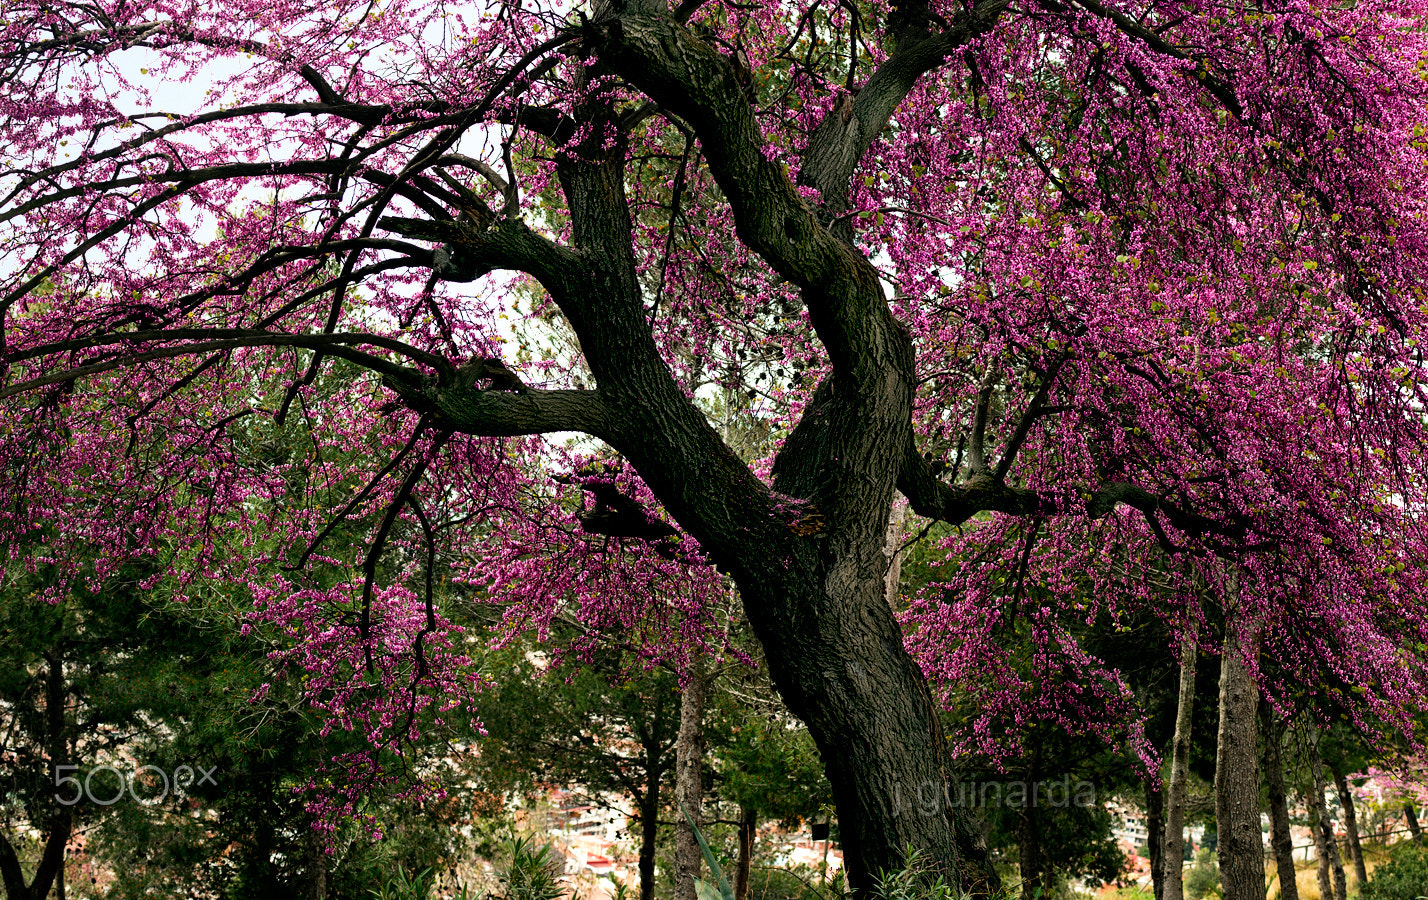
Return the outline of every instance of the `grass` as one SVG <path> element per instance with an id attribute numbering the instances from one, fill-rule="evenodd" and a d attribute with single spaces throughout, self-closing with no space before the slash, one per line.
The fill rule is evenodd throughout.
<path id="1" fill-rule="evenodd" d="M 1316 862 L 1296 862 L 1296 884 L 1299 900 L 1323 900 L 1320 895 Z M 1383 845 L 1365 842 L 1362 846 L 1365 859 L 1365 866 L 1371 878 L 1375 866 L 1388 859 L 1388 849 Z M 1267 877 L 1271 900 L 1279 896 L 1276 870 L 1272 860 L 1267 862 Z M 1357 895 L 1357 890 L 1351 861 L 1345 856 L 1345 871 L 1350 899 Z M 1341 848 L 1341 852 L 1347 852 L 1346 848 Z"/>

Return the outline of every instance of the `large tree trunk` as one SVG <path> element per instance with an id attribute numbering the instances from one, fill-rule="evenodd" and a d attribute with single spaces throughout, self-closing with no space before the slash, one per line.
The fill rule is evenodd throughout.
<path id="1" fill-rule="evenodd" d="M 1418 842 L 1422 842 L 1422 835 L 1420 825 L 1416 813 L 1413 801 L 1406 801 L 1403 806 L 1407 826 L 1413 841 Z"/>
<path id="2" fill-rule="evenodd" d="M 1215 798 L 1218 827 L 1218 854 L 1224 900 L 1265 900 L 1264 854 L 1260 819 L 1257 738 L 1257 715 L 1258 691 L 1247 665 L 1247 658 L 1257 657 L 1260 634 L 1258 626 L 1231 618 L 1226 625 L 1220 682 L 1219 723 L 1215 780 Z"/>
<path id="3" fill-rule="evenodd" d="M 850 883 L 859 888 L 869 886 L 878 867 L 898 867 L 908 846 L 921 848 L 949 880 L 959 878 L 955 808 L 931 809 L 919 798 L 933 798 L 939 808 L 948 782 L 941 755 L 944 744 L 928 688 L 920 670 L 903 649 L 902 636 L 886 603 L 881 539 L 870 546 L 862 564 L 849 560 L 837 566 L 823 585 L 809 584 L 799 595 L 770 597 L 756 585 L 742 586 L 746 608 L 760 633 L 779 637 L 763 641 L 772 676 L 791 711 L 805 722 L 819 750 L 832 786 Z"/>
<path id="4" fill-rule="evenodd" d="M 702 853 L 694 829 L 702 824 L 703 720 L 708 678 L 697 662 L 691 669 L 681 695 L 681 712 L 680 725 L 676 740 L 676 801 L 680 809 L 676 818 L 675 873 L 675 887 L 673 895 L 677 900 L 698 900 L 695 883 L 702 871 Z"/>
<path id="5" fill-rule="evenodd" d="M 1183 868 L 1184 852 L 1184 821 L 1198 650 L 1198 623 L 1192 622 L 1187 629 L 1182 646 L 1176 721 L 1172 746 L 1170 775 L 1165 798 L 1165 829 L 1163 849 L 1161 855 L 1163 900 L 1184 900 Z"/>
<path id="6" fill-rule="evenodd" d="M 1282 758 L 1282 743 L 1286 727 L 1271 707 L 1267 705 L 1263 709 L 1264 767 L 1271 824 L 1271 844 L 1274 855 L 1279 886 L 1279 900 L 1298 900 L 1297 884 Z"/>
<path id="7" fill-rule="evenodd" d="M 1368 879 L 1358 830 L 1357 815 L 1351 790 L 1345 774 L 1339 766 L 1333 764 L 1330 769 L 1344 814 L 1348 845 L 1354 867 L 1356 888 L 1361 889 Z"/>
<path id="8" fill-rule="evenodd" d="M 734 577 L 778 691 L 815 740 L 832 784 L 849 882 L 866 891 L 877 869 L 899 867 L 909 846 L 917 848 L 950 880 L 957 880 L 958 842 L 952 809 L 920 816 L 915 800 L 920 794 L 943 798 L 947 782 L 943 740 L 925 677 L 907 652 L 887 599 L 885 545 L 894 492 L 901 488 L 914 509 L 959 524 L 980 508 L 1042 508 L 988 475 L 972 493 L 958 492 L 929 474 L 910 429 L 916 374 L 911 338 L 892 316 L 875 266 L 829 230 L 789 179 L 783 163 L 764 156 L 758 123 L 730 59 L 670 19 L 662 2 L 598 3 L 587 45 L 598 60 L 692 127 L 711 173 L 728 200 L 740 239 L 800 290 L 812 324 L 830 367 L 777 456 L 771 493 L 721 440 L 673 379 L 652 336 L 631 245 L 632 222 L 625 190 L 624 146 L 606 147 L 606 132 L 621 134 L 613 94 L 601 95 L 609 111 L 556 166 L 570 207 L 572 242 L 589 253 L 560 265 L 585 269 L 567 280 L 563 269 L 541 278 L 575 329 L 608 415 L 586 428 L 624 452 L 669 513 Z M 848 196 L 853 168 L 916 79 L 897 80 L 860 96 L 894 101 L 866 119 L 836 119 L 810 143 L 802 173 L 829 203 Z M 965 13 L 969 37 L 993 27 L 1006 2 L 996 2 Z M 945 53 L 908 63 L 916 73 L 941 65 Z"/>

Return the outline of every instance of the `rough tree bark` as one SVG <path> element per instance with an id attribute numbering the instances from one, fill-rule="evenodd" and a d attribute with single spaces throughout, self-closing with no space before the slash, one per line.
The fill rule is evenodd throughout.
<path id="1" fill-rule="evenodd" d="M 1361 888 L 1368 880 L 1357 824 L 1357 815 L 1351 790 L 1344 772 L 1337 764 L 1329 767 L 1343 811 L 1348 845 L 1354 867 L 1356 888 Z"/>
<path id="2" fill-rule="evenodd" d="M 1312 722 L 1306 721 L 1304 727 L 1305 740 L 1310 758 L 1313 783 L 1312 827 L 1314 835 L 1318 860 L 1317 871 L 1321 897 L 1343 900 L 1346 889 L 1344 876 L 1325 796 L 1326 785 L 1320 753 L 1318 731 Z"/>
<path id="3" fill-rule="evenodd" d="M 1262 706 L 1262 730 L 1264 746 L 1264 768 L 1271 825 L 1271 842 L 1278 878 L 1280 900 L 1298 900 L 1297 884 L 1282 758 L 1282 744 L 1287 727 L 1271 706 Z"/>
<path id="4" fill-rule="evenodd" d="M 1165 795 L 1165 828 L 1162 861 L 1163 900 L 1184 900 L 1183 864 L 1184 856 L 1184 822 L 1198 649 L 1198 623 L 1191 622 L 1182 642 L 1179 687 L 1175 730 L 1172 745 L 1170 774 Z"/>
<path id="5" fill-rule="evenodd" d="M 694 829 L 696 825 L 703 828 L 702 802 L 703 792 L 703 722 L 708 677 L 698 662 L 692 667 L 681 695 L 680 725 L 676 741 L 676 799 L 679 810 L 676 820 L 675 870 L 674 875 L 676 900 L 697 900 L 695 880 L 701 876 L 703 857 Z"/>
<path id="6" fill-rule="evenodd" d="M 1258 690 L 1246 661 L 1258 656 L 1260 629 L 1256 624 L 1238 621 L 1231 615 L 1227 623 L 1221 666 L 1219 710 L 1220 715 L 1215 778 L 1215 799 L 1219 838 L 1218 849 L 1219 865 L 1225 900 L 1265 900 L 1264 858 L 1259 805 L 1259 774 L 1257 744 L 1257 716 Z"/>
<path id="7" fill-rule="evenodd" d="M 905 503 L 894 502 L 890 515 L 886 538 L 886 552 L 888 557 L 887 570 L 885 577 L 885 598 L 889 606 L 896 610 L 899 597 L 901 565 L 904 554 L 901 545 L 906 530 L 907 508 Z"/>

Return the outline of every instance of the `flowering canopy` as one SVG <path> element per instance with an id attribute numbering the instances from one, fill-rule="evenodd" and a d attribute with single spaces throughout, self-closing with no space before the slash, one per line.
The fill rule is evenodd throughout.
<path id="1" fill-rule="evenodd" d="M 881 592 L 885 528 L 894 490 L 921 515 L 963 526 L 956 581 L 914 603 L 906 622 L 922 667 L 936 680 L 986 676 L 991 710 L 1019 696 L 989 637 L 1018 614 L 1035 623 L 1045 665 L 1098 666 L 1074 648 L 1066 624 L 1150 603 L 1177 624 L 1229 614 L 1261 623 L 1273 679 L 1311 679 L 1377 716 L 1400 722 L 1423 692 L 1421 582 L 1425 373 L 1425 4 L 1416 0 L 1281 0 L 1232 7 L 1193 0 L 740 3 L 638 0 L 462 6 L 417 0 L 372 3 L 236 0 L 217 5 L 107 0 L 75 7 L 15 0 L 0 15 L 0 261 L 1 457 L 9 563 L 101 553 L 100 578 L 126 557 L 174 555 L 185 572 L 249 581 L 269 620 L 306 635 L 312 663 L 375 673 L 402 640 L 443 648 L 451 627 L 407 588 L 454 558 L 460 577 L 511 598 L 538 623 L 559 605 L 593 629 L 636 627 L 656 595 L 677 599 L 643 635 L 682 654 L 712 637 L 700 616 L 723 591 L 706 560 L 733 576 L 781 691 L 825 751 L 856 881 L 912 843 L 950 854 L 950 826 L 889 813 L 895 785 L 942 777 L 940 739 L 921 672 L 910 660 Z M 779 442 L 770 472 L 750 468 L 705 414 L 714 395 Z M 552 467 L 541 435 L 575 431 L 605 442 L 639 473 Z M 275 587 L 219 549 L 240 532 L 295 570 Z M 259 439 L 300 416 L 311 445 L 276 460 Z M 457 679 L 459 655 L 443 650 L 408 671 L 418 678 Z M 369 526 L 347 559 L 329 548 L 343 519 Z M 1093 707 L 1119 701 L 1112 672 L 1076 699 Z M 324 701 L 340 719 L 353 715 L 341 690 Z M 203 101 L 167 107 L 179 86 Z M 312 565 L 350 569 L 323 582 Z M 321 373 L 350 362 L 336 387 Z"/>

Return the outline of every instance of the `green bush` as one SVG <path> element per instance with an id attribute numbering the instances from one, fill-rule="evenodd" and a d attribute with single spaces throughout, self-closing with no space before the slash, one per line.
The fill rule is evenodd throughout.
<path id="1" fill-rule="evenodd" d="M 1192 900 L 1200 900 L 1207 897 L 1221 897 L 1223 893 L 1215 853 L 1202 849 L 1196 855 L 1194 865 L 1186 875 L 1184 885 L 1186 896 Z"/>
<path id="2" fill-rule="evenodd" d="M 1389 860 L 1376 868 L 1373 874 L 1360 893 L 1361 900 L 1420 900 L 1428 895 L 1428 846 L 1417 842 L 1405 842 L 1397 845 L 1390 852 Z"/>
<path id="3" fill-rule="evenodd" d="M 906 851 L 904 868 L 898 871 L 880 873 L 872 895 L 879 900 L 960 900 L 961 894 L 939 873 L 934 871 L 923 853 L 918 849 L 910 847 Z"/>

